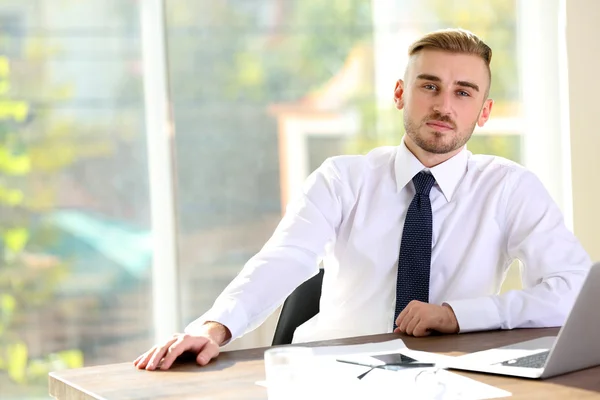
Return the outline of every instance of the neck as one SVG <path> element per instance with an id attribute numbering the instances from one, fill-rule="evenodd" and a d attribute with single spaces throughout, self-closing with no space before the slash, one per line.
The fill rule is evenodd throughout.
<path id="1" fill-rule="evenodd" d="M 453 157 L 461 151 L 465 147 L 463 146 L 448 153 L 441 154 L 431 153 L 424 150 L 420 147 L 415 144 L 408 136 L 406 136 L 404 141 L 406 146 L 409 150 L 425 167 L 430 168 L 434 167 L 448 160 Z"/>

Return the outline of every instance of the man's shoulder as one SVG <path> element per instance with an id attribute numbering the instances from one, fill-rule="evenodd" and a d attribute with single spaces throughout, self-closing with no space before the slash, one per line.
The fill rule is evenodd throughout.
<path id="1" fill-rule="evenodd" d="M 530 173 L 524 166 L 516 162 L 500 156 L 485 154 L 472 154 L 469 159 L 469 169 L 478 173 L 496 175 L 504 177 L 509 175 L 514 176 Z"/>
<path id="2" fill-rule="evenodd" d="M 359 155 L 341 155 L 330 157 L 324 161 L 319 169 L 322 174 L 330 178 L 336 179 L 353 189 L 357 189 L 367 182 L 373 180 L 378 181 L 392 175 L 395 160 L 398 148 L 393 146 L 382 146 L 374 149 L 365 154 Z"/>
<path id="3" fill-rule="evenodd" d="M 485 155 L 471 155 L 469 161 L 468 174 L 470 174 L 470 182 L 475 182 L 479 189 L 486 188 L 489 190 L 499 190 L 503 193 L 504 198 L 509 202 L 515 202 L 532 201 L 532 199 L 540 204 L 545 201 L 549 202 L 553 201 L 541 179 L 532 171 L 518 163 L 499 156 Z"/>
<path id="4" fill-rule="evenodd" d="M 366 154 L 356 155 L 342 155 L 331 157 L 325 162 L 331 164 L 341 171 L 354 173 L 362 170 L 367 171 L 382 168 L 386 168 L 391 165 L 393 165 L 397 152 L 397 146 L 382 146 L 373 149 Z"/>

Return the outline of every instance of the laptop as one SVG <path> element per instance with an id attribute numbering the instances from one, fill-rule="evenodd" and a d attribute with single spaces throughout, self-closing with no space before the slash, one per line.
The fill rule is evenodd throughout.
<path id="1" fill-rule="evenodd" d="M 472 353 L 457 357 L 445 367 L 453 369 L 464 370 L 537 379 L 543 379 L 595 366 L 600 365 L 600 262 L 591 267 L 580 292 L 563 326 L 557 336 L 548 336 L 503 347 Z"/>

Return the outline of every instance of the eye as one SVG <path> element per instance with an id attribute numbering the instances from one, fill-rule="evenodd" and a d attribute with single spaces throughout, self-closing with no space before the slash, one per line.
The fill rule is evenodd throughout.
<path id="1" fill-rule="evenodd" d="M 422 87 L 428 90 L 437 90 L 437 87 L 433 84 L 426 84 Z"/>
<path id="2" fill-rule="evenodd" d="M 470 94 L 468 92 L 461 90 L 460 90 L 456 92 L 458 93 L 457 94 L 462 97 L 470 97 Z"/>

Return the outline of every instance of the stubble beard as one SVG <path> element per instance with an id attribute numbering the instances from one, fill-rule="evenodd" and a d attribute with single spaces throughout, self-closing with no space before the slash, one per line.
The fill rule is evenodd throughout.
<path id="1" fill-rule="evenodd" d="M 477 121 L 474 121 L 469 128 L 459 132 L 456 129 L 456 124 L 449 117 L 436 113 L 428 116 L 422 120 L 420 124 L 416 124 L 405 112 L 404 125 L 406 133 L 413 142 L 419 147 L 425 151 L 434 154 L 446 154 L 462 147 L 468 142 L 472 135 Z M 449 123 L 454 127 L 453 132 L 448 132 L 444 133 L 436 131 L 426 125 L 426 121 L 437 120 Z M 448 135 L 452 135 L 449 141 Z M 425 130 L 429 130 L 426 134 Z"/>

